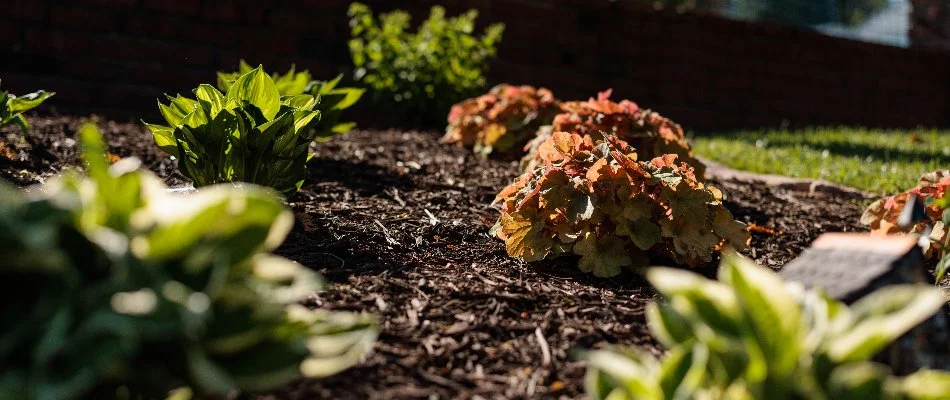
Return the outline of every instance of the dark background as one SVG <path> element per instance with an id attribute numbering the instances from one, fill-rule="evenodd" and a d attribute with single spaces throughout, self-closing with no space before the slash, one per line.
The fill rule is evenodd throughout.
<path id="1" fill-rule="evenodd" d="M 425 17 L 431 4 L 445 5 L 451 15 L 472 7 L 481 11 L 480 23 L 504 22 L 508 27 L 489 76 L 492 83 L 506 82 L 547 86 L 561 99 L 585 99 L 604 89 L 615 88 L 615 98 L 629 98 L 644 107 L 653 108 L 692 129 L 705 130 L 769 126 L 842 124 L 887 127 L 946 126 L 950 120 L 950 53 L 912 48 L 904 49 L 829 37 L 805 29 L 728 20 L 716 16 L 657 11 L 634 2 L 599 0 L 396 0 L 366 2 L 377 12 L 401 8 L 412 12 L 415 22 Z M 214 83 L 216 69 L 234 69 L 240 57 L 264 65 L 269 71 L 284 70 L 294 63 L 324 80 L 340 73 L 351 74 L 347 41 L 350 37 L 346 12 L 349 0 L 272 1 L 150 0 L 5 0 L 0 8 L 0 76 L 2 87 L 18 94 L 44 88 L 58 93 L 48 104 L 61 111 L 90 112 L 120 118 L 157 116 L 156 98 L 163 93 L 186 92 L 200 83 Z"/>

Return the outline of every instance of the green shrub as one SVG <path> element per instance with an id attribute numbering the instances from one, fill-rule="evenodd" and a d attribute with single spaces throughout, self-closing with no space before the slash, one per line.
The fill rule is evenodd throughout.
<path id="1" fill-rule="evenodd" d="M 599 351 L 588 354 L 590 363 L 586 384 L 588 393 L 595 399 L 937 399 L 950 394 L 950 373 L 923 370 L 903 378 L 894 377 L 887 367 L 868 360 L 906 332 L 938 311 L 947 302 L 941 290 L 923 285 L 899 285 L 882 288 L 849 307 L 816 291 L 803 291 L 800 285 L 784 283 L 774 272 L 735 255 L 724 258 L 717 283 L 685 270 L 654 268 L 647 273 L 648 280 L 670 301 L 650 305 L 646 312 L 653 335 L 670 350 L 661 361 L 634 351 Z"/>
<path id="2" fill-rule="evenodd" d="M 177 158 L 180 171 L 198 187 L 219 183 L 239 181 L 273 187 L 283 194 L 293 193 L 301 187 L 307 174 L 306 163 L 312 156 L 308 147 L 317 134 L 306 127 L 322 116 L 316 109 L 317 99 L 310 95 L 281 96 L 273 79 L 258 67 L 238 78 L 223 94 L 210 85 L 204 84 L 194 90 L 196 100 L 182 96 L 168 97 L 170 105 L 158 104 L 168 125 L 146 124 L 161 149 Z"/>
<path id="3" fill-rule="evenodd" d="M 399 10 L 379 15 L 378 22 L 369 7 L 360 3 L 353 3 L 348 12 L 353 39 L 348 43 L 355 68 L 355 78 L 371 89 L 374 100 L 379 104 L 389 106 L 393 111 L 415 119 L 417 123 L 435 123 L 445 116 L 452 105 L 464 99 L 478 95 L 486 85 L 485 73 L 488 69 L 490 60 L 496 55 L 495 47 L 502 37 L 504 26 L 500 24 L 490 25 L 481 36 L 476 36 L 474 26 L 478 13 L 474 9 L 454 18 L 446 18 L 444 7 L 432 7 L 429 18 L 421 24 L 416 32 L 409 32 L 410 16 L 404 11 Z"/>
<path id="4" fill-rule="evenodd" d="M 0 127 L 13 123 L 17 125 L 25 133 L 28 131 L 29 125 L 22 113 L 38 106 L 47 99 L 55 94 L 54 92 L 46 92 L 42 90 L 19 97 L 8 92 L 0 90 Z"/>
<path id="5" fill-rule="evenodd" d="M 268 253 L 279 245 L 292 225 L 292 216 L 272 190 L 249 185 L 243 187 L 217 186 L 186 195 L 170 194 L 157 177 L 138 167 L 137 160 L 123 160 L 109 168 L 97 129 L 89 124 L 81 130 L 89 177 L 68 173 L 25 198 L 17 189 L 0 186 L 0 297 L 0 399 L 109 399 L 124 393 L 124 398 L 162 398 L 173 388 L 186 386 L 201 394 L 224 392 L 231 389 L 260 390 L 272 389 L 300 375 L 323 376 L 353 364 L 375 337 L 374 323 L 368 316 L 313 311 L 296 304 L 321 287 L 321 277 L 300 265 Z"/>
<path id="6" fill-rule="evenodd" d="M 364 93 L 364 89 L 337 86 L 344 76 L 340 75 L 329 81 L 317 81 L 312 79 L 312 75 L 306 70 L 297 73 L 293 65 L 286 74 L 273 73 L 272 78 L 281 96 L 294 96 L 304 94 L 308 94 L 317 99 L 317 104 L 314 109 L 320 111 L 320 118 L 312 120 L 307 128 L 316 131 L 315 139 L 319 141 L 326 141 L 333 136 L 347 133 L 357 125 L 352 122 L 339 122 L 342 111 L 351 107 L 357 103 Z M 254 68 L 241 59 L 238 72 L 217 72 L 218 88 L 226 93 L 233 83 L 242 75 L 251 72 Z"/>

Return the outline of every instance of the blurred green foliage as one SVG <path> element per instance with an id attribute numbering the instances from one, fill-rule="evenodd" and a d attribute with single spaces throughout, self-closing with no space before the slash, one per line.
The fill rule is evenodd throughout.
<path id="1" fill-rule="evenodd" d="M 373 100 L 380 105 L 415 123 L 430 124 L 443 121 L 452 105 L 462 100 L 479 94 L 486 85 L 485 75 L 503 34 L 504 26 L 500 24 L 489 25 L 479 37 L 475 33 L 476 10 L 471 10 L 456 17 L 446 18 L 444 8 L 438 6 L 432 7 L 429 18 L 421 24 L 416 32 L 409 32 L 410 17 L 407 12 L 399 10 L 374 16 L 370 8 L 360 3 L 353 3 L 348 12 L 353 39 L 349 43 L 356 79 L 370 89 Z"/>
<path id="2" fill-rule="evenodd" d="M 89 177 L 71 171 L 25 196 L 19 190 L 0 184 L 0 297 L 0 398 L 6 400 L 59 399 L 165 398 L 173 388 L 189 387 L 176 393 L 177 398 L 236 390 L 269 390 L 302 375 L 328 376 L 356 362 L 376 336 L 375 324 L 369 316 L 310 310 L 296 303 L 322 287 L 319 275 L 293 262 L 270 254 L 282 241 L 292 225 L 292 216 L 275 191 L 251 185 L 222 185 L 187 194 L 171 194 L 161 181 L 129 158 L 109 166 L 98 130 L 90 123 L 80 130 Z"/>
<path id="3" fill-rule="evenodd" d="M 787 284 L 771 270 L 735 255 L 724 258 L 716 282 L 682 269 L 654 268 L 647 273 L 648 279 L 669 301 L 651 304 L 647 310 L 648 323 L 655 337 L 669 350 L 660 361 L 633 350 L 605 350 L 588 354 L 587 392 L 596 400 L 730 399 L 790 399 L 945 399 L 950 390 L 950 372 L 921 370 L 906 377 L 895 377 L 886 366 L 868 360 L 946 305 L 945 294 L 939 289 L 922 285 L 898 285 L 881 288 L 849 306 L 829 298 L 819 291 L 806 291 L 798 284 Z"/>

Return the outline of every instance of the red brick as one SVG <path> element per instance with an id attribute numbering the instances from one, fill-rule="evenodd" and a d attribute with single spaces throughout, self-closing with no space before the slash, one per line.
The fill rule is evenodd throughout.
<path id="1" fill-rule="evenodd" d="M 144 7 L 149 10 L 162 12 L 172 14 L 179 16 L 194 16 L 198 14 L 199 8 L 199 0 L 143 0 Z"/>
<path id="2" fill-rule="evenodd" d="M 213 58 L 213 52 L 211 48 L 191 45 L 184 42 L 177 44 L 152 40 L 118 36 L 103 37 L 99 42 L 104 47 L 99 53 L 119 60 L 156 63 L 165 63 L 171 65 L 203 66 L 212 64 Z"/>
<path id="3" fill-rule="evenodd" d="M 137 84 L 155 86 L 170 94 L 175 93 L 189 93 L 194 88 L 203 83 L 210 83 L 214 82 L 214 71 L 201 71 L 180 66 L 165 66 L 153 64 L 145 64 L 140 63 L 129 66 L 132 70 L 131 76 L 132 78 L 131 82 Z"/>
<path id="4" fill-rule="evenodd" d="M 203 4 L 201 11 L 201 16 L 202 20 L 209 21 L 236 23 L 241 21 L 241 11 L 238 5 L 233 1 L 214 1 Z"/>
<path id="5" fill-rule="evenodd" d="M 116 17 L 110 12 L 106 12 L 93 9 L 75 6 L 55 6 L 51 12 L 51 25 L 55 27 L 62 27 L 75 28 L 79 30 L 100 31 L 110 31 L 115 29 Z"/>
<path id="6" fill-rule="evenodd" d="M 34 28 L 27 31 L 25 51 L 37 52 L 54 53 L 51 55 L 62 54 L 68 54 L 84 52 L 89 48 L 89 40 L 87 35 L 61 30 L 49 30 L 45 28 Z"/>
<path id="7" fill-rule="evenodd" d="M 134 106 L 138 108 L 145 109 L 155 106 L 155 101 L 163 95 L 162 89 L 155 89 L 154 87 L 140 84 L 107 84 L 100 87 L 101 96 L 105 99 L 109 100 L 108 104 L 121 107 L 124 106 Z"/>
<path id="8" fill-rule="evenodd" d="M 8 89 L 15 93 L 24 93 L 34 91 L 38 88 L 42 88 L 56 92 L 56 95 L 48 101 L 43 104 L 46 105 L 58 106 L 64 104 L 89 102 L 94 100 L 90 86 L 94 86 L 101 83 L 88 84 L 76 81 L 77 80 L 60 77 L 41 76 L 29 74 L 5 73 L 3 77 L 3 88 Z"/>
<path id="9" fill-rule="evenodd" d="M 0 21 L 0 45 L 5 45 L 3 46 L 20 44 L 22 40 L 20 23 Z"/>
<path id="10" fill-rule="evenodd" d="M 239 31 L 239 50 L 252 51 L 258 51 L 265 50 L 272 54 L 291 53 L 296 52 L 299 38 L 295 35 L 276 32 L 272 29 L 254 28 L 244 28 Z"/>
<path id="11" fill-rule="evenodd" d="M 47 12 L 44 2 L 33 0 L 13 0 L 12 2 L 3 6 L 2 11 L 3 12 L 14 19 L 33 21 L 40 21 L 46 18 Z"/>
<path id="12" fill-rule="evenodd" d="M 136 4 L 137 0 L 79 0 L 81 3 L 94 5 L 111 7 L 116 8 L 131 8 Z"/>

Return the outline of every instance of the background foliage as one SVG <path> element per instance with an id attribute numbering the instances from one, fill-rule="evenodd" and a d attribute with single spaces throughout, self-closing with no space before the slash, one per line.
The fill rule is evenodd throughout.
<path id="1" fill-rule="evenodd" d="M 453 104 L 478 94 L 486 85 L 485 74 L 496 51 L 495 47 L 502 38 L 504 26 L 500 24 L 489 25 L 481 35 L 476 35 L 475 24 L 478 13 L 475 9 L 455 17 L 447 18 L 443 7 L 433 6 L 429 18 L 421 24 L 415 32 L 410 32 L 410 15 L 404 11 L 399 10 L 374 16 L 370 8 L 360 3 L 353 3 L 348 11 L 353 39 L 348 42 L 355 70 L 355 78 L 371 90 L 371 96 L 375 103 L 416 123 L 431 124 L 442 120 Z"/>

